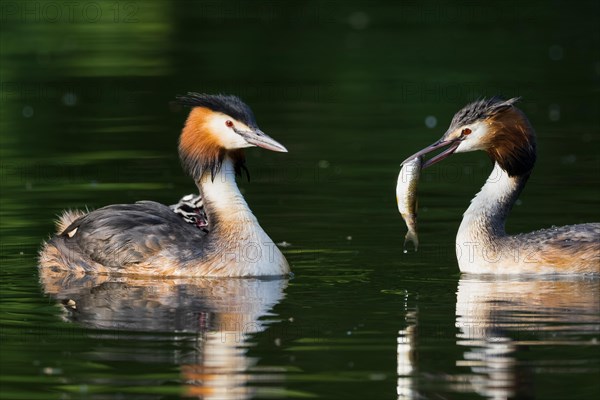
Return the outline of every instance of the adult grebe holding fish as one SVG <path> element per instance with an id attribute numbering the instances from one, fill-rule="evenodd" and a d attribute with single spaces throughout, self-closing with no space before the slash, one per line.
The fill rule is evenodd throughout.
<path id="1" fill-rule="evenodd" d="M 506 100 L 495 97 L 472 102 L 456 113 L 447 131 L 440 140 L 408 158 L 405 163 L 436 150 L 446 148 L 441 153 L 423 163 L 422 168 L 426 168 L 456 153 L 480 150 L 487 152 L 494 164 L 492 173 L 465 213 L 456 238 L 456 248 L 459 267 L 462 272 L 496 274 L 600 274 L 600 223 L 591 223 L 558 227 L 517 235 L 507 235 L 505 229 L 505 220 L 528 180 L 536 160 L 536 142 L 534 130 L 524 113 L 515 106 L 517 98 Z"/>

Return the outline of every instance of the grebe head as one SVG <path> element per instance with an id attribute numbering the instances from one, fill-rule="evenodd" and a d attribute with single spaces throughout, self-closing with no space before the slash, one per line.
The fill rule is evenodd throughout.
<path id="1" fill-rule="evenodd" d="M 410 157 L 406 161 L 427 153 L 444 148 L 446 149 L 424 163 L 423 168 L 429 167 L 455 153 L 467 152 L 479 150 L 486 151 L 492 160 L 496 162 L 511 176 L 527 174 L 532 170 L 536 159 L 536 152 L 535 133 L 524 113 L 513 105 L 520 99 L 518 97 L 505 100 L 498 97 L 484 99 L 468 104 L 455 114 L 448 129 L 441 139 Z"/>
<path id="2" fill-rule="evenodd" d="M 286 148 L 260 130 L 250 107 L 237 97 L 230 95 L 213 95 L 190 92 L 186 95 L 177 96 L 177 103 L 192 108 L 180 137 L 179 152 L 185 168 L 198 180 L 205 171 L 210 171 L 213 179 L 220 168 L 226 155 L 233 159 L 237 170 L 244 168 L 244 158 L 241 149 L 256 146 L 279 152 L 287 152 Z"/>

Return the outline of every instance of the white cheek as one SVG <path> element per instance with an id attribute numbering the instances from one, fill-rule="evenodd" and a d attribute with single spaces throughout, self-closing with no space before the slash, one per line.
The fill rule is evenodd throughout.
<path id="1" fill-rule="evenodd" d="M 487 134 L 487 127 L 483 124 L 479 124 L 472 128 L 472 133 L 465 138 L 460 144 L 457 148 L 455 152 L 457 153 L 474 151 L 479 150 L 485 150 L 485 142 L 483 139 Z"/>
<path id="2" fill-rule="evenodd" d="M 221 145 L 222 146 L 227 149 L 236 149 L 254 146 L 247 142 L 238 134 L 231 128 L 226 126 L 226 122 L 229 118 L 219 116 L 214 118 L 209 121 L 210 131 L 214 133 L 217 138 L 218 138 Z"/>
<path id="3" fill-rule="evenodd" d="M 233 131 L 233 129 L 226 127 L 226 130 L 220 135 L 222 142 L 223 147 L 227 149 L 235 149 L 249 147 L 254 146 L 247 142 L 238 134 Z"/>
<path id="4" fill-rule="evenodd" d="M 476 142 L 470 141 L 471 138 L 469 138 L 460 143 L 455 152 L 456 153 L 468 152 L 472 151 L 481 150 L 481 149 Z"/>

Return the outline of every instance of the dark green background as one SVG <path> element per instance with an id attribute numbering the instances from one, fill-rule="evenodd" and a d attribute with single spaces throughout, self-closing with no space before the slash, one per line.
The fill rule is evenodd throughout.
<path id="1" fill-rule="evenodd" d="M 39 285 L 35 253 L 53 230 L 52 220 L 64 208 L 96 208 L 107 204 L 150 199 L 168 204 L 196 188 L 180 169 L 175 146 L 186 113 L 168 105 L 175 95 L 188 91 L 237 93 L 253 108 L 261 128 L 290 149 L 287 155 L 253 149 L 246 151 L 253 181 L 240 184 L 253 211 L 274 241 L 292 243 L 283 249 L 296 275 L 273 310 L 268 328 L 251 336 L 249 354 L 257 362 L 247 373 L 258 397 L 391 398 L 397 395 L 397 331 L 416 324 L 418 367 L 410 374 L 414 396 L 456 398 L 490 396 L 464 381 L 489 376 L 459 362 L 468 348 L 458 343 L 455 313 L 459 275 L 453 239 L 464 209 L 490 172 L 490 161 L 481 153 L 458 155 L 425 172 L 420 189 L 420 251 L 404 255 L 401 250 L 405 228 L 394 203 L 395 182 L 401 160 L 440 137 L 455 111 L 478 96 L 522 96 L 521 106 L 538 132 L 538 164 L 508 223 L 508 232 L 528 231 L 549 226 L 599 220 L 600 35 L 598 2 L 411 2 L 305 1 L 80 1 L 71 6 L 60 1 L 0 1 L 1 260 L 2 394 L 5 398 L 93 398 L 111 398 L 125 392 L 152 398 L 179 394 L 179 363 L 168 357 L 179 342 L 167 333 L 161 340 L 138 341 L 134 335 L 111 342 L 125 354 L 165 354 L 156 362 L 116 359 L 84 324 L 60 321 L 61 310 Z M 528 350 L 516 350 L 514 380 L 533 382 L 526 392 L 540 398 L 591 398 L 600 393 L 597 298 L 578 302 L 579 313 L 590 312 L 585 323 L 573 318 L 568 297 L 556 310 L 526 303 L 526 311 L 508 303 L 509 336 L 527 336 Z M 301 329 L 287 335 L 284 328 L 291 318 Z M 593 284 L 575 282 L 573 288 L 598 288 Z M 433 115 L 438 123 L 431 129 L 424 122 Z"/>

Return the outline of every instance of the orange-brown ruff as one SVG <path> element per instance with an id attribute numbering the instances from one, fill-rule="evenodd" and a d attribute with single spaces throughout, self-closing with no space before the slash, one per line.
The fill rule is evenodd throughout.
<path id="1" fill-rule="evenodd" d="M 482 150 L 488 153 L 494 165 L 492 173 L 465 213 L 456 238 L 456 249 L 460 271 L 471 273 L 509 274 L 600 274 L 600 222 L 551 228 L 519 235 L 506 235 L 505 222 L 509 213 L 528 180 L 536 160 L 536 144 L 534 130 L 523 112 L 514 106 L 518 99 L 503 100 L 496 97 L 475 102 L 466 106 L 455 115 L 448 130 L 439 141 L 412 156 L 408 160 L 438 149 L 447 148 L 443 152 L 425 162 L 422 168 L 426 168 L 455 153 Z"/>
<path id="2" fill-rule="evenodd" d="M 187 222 L 169 207 L 152 201 L 107 206 L 91 212 L 65 211 L 57 223 L 57 234 L 45 243 L 40 253 L 40 267 L 87 273 L 117 273 L 171 276 L 210 276 L 223 277 L 283 275 L 289 273 L 289 266 L 284 256 L 259 224 L 237 187 L 236 178 L 245 168 L 242 148 L 256 146 L 285 153 L 285 148 L 260 130 L 249 107 L 235 96 L 211 95 L 189 93 L 178 98 L 179 103 L 193 108 L 180 137 L 179 153 L 184 167 L 194 179 L 202 197 L 203 208 L 208 224 L 201 229 Z"/>

